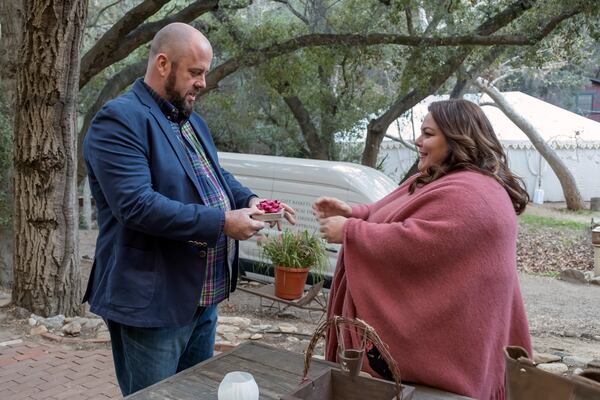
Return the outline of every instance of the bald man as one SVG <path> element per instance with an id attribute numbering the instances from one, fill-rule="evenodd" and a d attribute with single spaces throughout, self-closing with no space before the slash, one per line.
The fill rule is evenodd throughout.
<path id="1" fill-rule="evenodd" d="M 92 193 L 97 204 L 98 236 L 95 257 L 84 300 L 89 302 L 91 311 L 103 317 L 110 331 L 116 375 L 124 396 L 139 390 L 211 357 L 213 353 L 218 303 L 228 298 L 237 281 L 237 240 L 246 240 L 265 226 L 250 216 L 262 213 L 255 205 L 261 200 L 220 167 L 215 147 L 206 123 L 193 109 L 199 91 L 206 87 L 205 76 L 210 67 L 213 54 L 209 41 L 197 30 L 187 24 L 173 23 L 160 30 L 152 40 L 146 75 L 135 82 L 131 91 L 107 103 L 95 117 L 84 141 L 84 154 Z M 293 210 L 286 205 L 286 216 L 293 224 Z"/>

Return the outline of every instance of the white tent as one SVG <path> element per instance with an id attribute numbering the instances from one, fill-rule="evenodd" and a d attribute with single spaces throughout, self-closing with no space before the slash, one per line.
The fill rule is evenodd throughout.
<path id="1" fill-rule="evenodd" d="M 600 196 L 600 123 L 563 109 L 521 92 L 504 92 L 507 101 L 534 125 L 545 140 L 551 145 L 573 174 L 584 199 Z M 524 179 L 529 193 L 532 198 L 536 189 L 542 189 L 545 201 L 565 201 L 558 179 L 533 147 L 527 136 L 496 107 L 485 105 L 492 102 L 487 95 L 466 95 L 467 99 L 481 104 L 507 154 L 511 170 Z M 408 142 L 419 135 L 420 126 L 430 103 L 434 101 L 447 99 L 449 96 L 429 96 L 389 127 L 387 134 L 394 137 L 399 137 Z M 386 139 L 382 145 L 380 156 L 384 161 L 384 171 L 395 180 L 399 179 L 412 164 L 416 154 L 400 143 Z"/>

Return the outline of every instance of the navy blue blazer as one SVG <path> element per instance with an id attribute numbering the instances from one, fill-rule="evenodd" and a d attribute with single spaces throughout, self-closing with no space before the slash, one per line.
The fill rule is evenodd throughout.
<path id="1" fill-rule="evenodd" d="M 200 195 L 200 187 L 187 156 L 168 120 L 143 85 L 142 80 L 138 78 L 131 91 L 107 103 L 95 117 L 84 141 L 83 149 L 92 194 L 96 202 L 99 233 L 93 267 L 83 301 L 89 301 L 92 313 L 126 325 L 142 327 L 172 327 L 184 325 L 190 322 L 197 307 L 205 276 L 207 248 L 215 244 L 224 227 L 224 213 L 221 209 L 205 206 Z M 190 120 L 234 208 L 246 208 L 253 193 L 220 167 L 216 150 L 207 125 L 201 117 L 193 113 Z M 237 278 L 237 245 L 231 280 L 231 291 L 235 290 Z"/>

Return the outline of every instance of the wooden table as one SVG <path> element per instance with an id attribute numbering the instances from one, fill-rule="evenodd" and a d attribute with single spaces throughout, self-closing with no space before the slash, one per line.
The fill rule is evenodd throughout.
<path id="1" fill-rule="evenodd" d="M 254 376 L 260 391 L 260 399 L 267 399 L 278 400 L 282 394 L 292 392 L 299 384 L 302 376 L 303 364 L 303 355 L 280 349 L 255 342 L 245 342 L 229 352 L 222 353 L 208 360 L 127 397 L 131 400 L 158 399 L 199 400 L 216 400 L 218 387 L 225 374 L 232 371 L 244 371 L 249 372 Z M 415 385 L 416 390 L 413 400 L 465 400 L 469 398 L 433 389 Z M 324 370 L 329 368 L 331 364 L 325 361 L 314 359 L 311 363 L 309 376 L 314 377 Z"/>

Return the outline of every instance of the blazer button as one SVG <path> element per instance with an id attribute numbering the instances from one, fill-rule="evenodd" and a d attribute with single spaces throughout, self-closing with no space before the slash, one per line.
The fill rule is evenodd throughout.
<path id="1" fill-rule="evenodd" d="M 204 258 L 205 257 L 207 256 L 207 252 L 203 250 L 198 253 L 200 257 Z"/>

